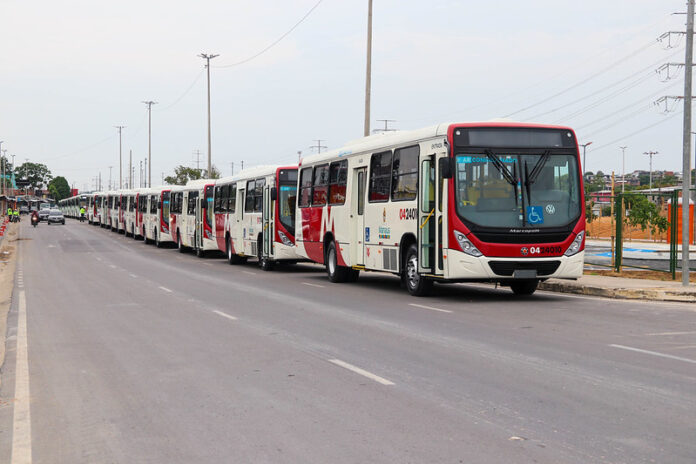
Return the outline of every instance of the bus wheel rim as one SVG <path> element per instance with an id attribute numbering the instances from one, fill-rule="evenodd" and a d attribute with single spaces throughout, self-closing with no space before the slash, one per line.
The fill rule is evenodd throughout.
<path id="1" fill-rule="evenodd" d="M 334 248 L 330 248 L 328 257 L 329 271 L 331 275 L 335 274 L 336 270 L 335 255 L 335 250 Z"/>
<path id="2" fill-rule="evenodd" d="M 413 287 L 417 286 L 419 281 L 419 276 L 417 270 L 417 256 L 411 256 L 408 261 L 407 268 L 407 277 L 409 285 Z"/>

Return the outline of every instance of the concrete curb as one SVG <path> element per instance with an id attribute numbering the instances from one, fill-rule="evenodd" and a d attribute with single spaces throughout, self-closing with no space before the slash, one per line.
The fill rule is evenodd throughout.
<path id="1" fill-rule="evenodd" d="M 538 289 L 547 291 L 594 296 L 619 299 L 635 299 L 657 301 L 690 302 L 696 303 L 696 293 L 667 287 L 657 287 L 644 289 L 626 288 L 615 288 L 586 285 L 573 281 L 550 280 L 540 283 Z"/>

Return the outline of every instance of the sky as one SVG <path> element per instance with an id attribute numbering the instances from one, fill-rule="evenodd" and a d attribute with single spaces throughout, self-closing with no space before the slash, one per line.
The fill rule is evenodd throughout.
<path id="1" fill-rule="evenodd" d="M 152 108 L 152 185 L 157 185 L 179 165 L 196 166 L 196 150 L 200 150 L 201 168 L 207 164 L 206 74 L 201 53 L 220 54 L 211 61 L 212 161 L 227 176 L 233 167 L 297 162 L 298 153 L 311 154 L 318 138 L 329 148 L 336 148 L 363 135 L 366 50 L 367 0 L 167 1 L 123 0 L 109 3 L 91 0 L 36 1 L 4 0 L 0 3 L 0 140 L 18 165 L 26 160 L 47 164 L 54 176 L 64 176 L 75 188 L 92 190 L 100 173 L 105 187 L 110 175 L 118 183 L 119 141 L 116 125 L 126 126 L 122 132 L 123 178 L 127 179 L 129 150 L 133 153 L 137 187 L 140 162 L 148 156 L 147 100 L 158 102 Z M 529 0 L 525 1 L 373 0 L 372 129 L 383 126 L 377 119 L 395 120 L 389 127 L 406 131 L 448 121 L 465 122 L 500 118 L 566 125 L 576 130 L 580 143 L 589 143 L 585 170 L 622 173 L 622 146 L 626 146 L 625 172 L 648 168 L 647 151 L 655 151 L 654 170 L 681 170 L 682 101 L 675 100 L 654 104 L 661 96 L 683 96 L 683 67 L 671 66 L 669 75 L 655 71 L 664 63 L 684 63 L 684 36 L 673 35 L 673 49 L 656 39 L 665 32 L 685 29 L 684 0 Z M 315 6 L 307 18 L 272 48 L 249 61 L 295 26 Z"/>

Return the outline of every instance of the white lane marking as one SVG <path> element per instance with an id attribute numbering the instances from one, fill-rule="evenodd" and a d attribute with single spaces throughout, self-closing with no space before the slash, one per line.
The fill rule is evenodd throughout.
<path id="1" fill-rule="evenodd" d="M 109 267 L 113 269 L 116 269 L 117 267 L 116 265 L 110 264 Z"/>
<path id="2" fill-rule="evenodd" d="M 384 378 L 353 365 L 338 359 L 329 359 L 328 361 L 334 364 L 349 370 L 353 372 L 368 378 L 379 383 L 383 385 L 389 386 L 394 385 L 394 383 Z"/>
<path id="3" fill-rule="evenodd" d="M 409 306 L 436 311 L 448 313 L 452 313 L 452 311 L 433 307 L 429 306 L 412 303 L 410 303 Z"/>
<path id="4" fill-rule="evenodd" d="M 217 314 L 223 317 L 227 318 L 231 320 L 237 320 L 237 317 L 233 316 L 217 310 L 213 310 L 212 312 Z"/>
<path id="5" fill-rule="evenodd" d="M 641 349 L 627 346 L 614 344 L 610 344 L 609 346 L 612 347 L 626 350 L 656 356 L 676 360 L 689 363 L 696 364 L 696 360 L 680 357 L 662 353 L 646 350 Z"/>
<path id="6" fill-rule="evenodd" d="M 49 243 L 48 248 L 56 248 L 56 246 L 52 244 L 50 244 Z"/>
<path id="7" fill-rule="evenodd" d="M 303 285 L 312 286 L 310 287 L 324 288 L 325 286 L 323 285 L 315 284 L 307 282 L 302 282 Z"/>
<path id="8" fill-rule="evenodd" d="M 26 314 L 26 298 L 23 290 L 19 295 L 16 358 L 15 391 L 13 426 L 13 436 L 11 458 L 11 464 L 30 464 L 32 460 L 31 431 L 30 398 L 28 362 L 27 319 Z"/>
<path id="9" fill-rule="evenodd" d="M 665 332 L 651 333 L 645 334 L 648 336 L 660 336 L 681 335 L 687 335 L 696 334 L 696 331 L 685 331 L 681 332 Z"/>
<path id="10" fill-rule="evenodd" d="M 139 277 L 135 274 L 131 273 L 128 275 L 133 278 L 137 278 Z"/>
<path id="11" fill-rule="evenodd" d="M 242 271 L 245 273 L 251 275 L 257 275 L 257 273 L 249 271 Z"/>
<path id="12" fill-rule="evenodd" d="M 157 287 L 165 292 L 172 293 L 172 290 L 169 289 L 165 287 L 161 286 Z"/>
<path id="13" fill-rule="evenodd" d="M 95 259 L 101 262 L 102 260 L 103 259 L 97 256 L 96 258 L 95 256 Z"/>

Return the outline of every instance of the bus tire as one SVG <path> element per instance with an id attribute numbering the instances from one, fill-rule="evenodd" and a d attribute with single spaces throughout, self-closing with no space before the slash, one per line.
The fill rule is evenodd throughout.
<path id="1" fill-rule="evenodd" d="M 263 238 L 264 237 L 260 236 L 257 242 L 257 254 L 258 264 L 261 270 L 265 271 L 269 271 L 273 270 L 273 262 L 268 258 L 262 256 L 263 252 Z"/>
<path id="2" fill-rule="evenodd" d="M 431 280 L 423 276 L 418 273 L 418 250 L 416 244 L 412 244 L 407 250 L 403 276 L 402 277 L 405 283 L 406 288 L 412 296 L 426 296 L 431 292 L 433 283 Z"/>
<path id="3" fill-rule="evenodd" d="M 179 252 L 181 253 L 185 253 L 186 250 L 184 245 L 182 243 L 179 231 L 177 231 L 177 247 Z"/>
<path id="4" fill-rule="evenodd" d="M 335 242 L 333 240 L 329 242 L 326 251 L 326 256 L 325 263 L 327 274 L 330 281 L 334 283 L 340 283 L 348 280 L 350 268 L 339 266 L 337 260 L 337 255 Z"/>
<path id="5" fill-rule="evenodd" d="M 348 273 L 347 281 L 350 282 L 357 282 L 359 278 L 360 272 L 359 270 L 354 269 L 350 269 Z"/>
<path id="6" fill-rule="evenodd" d="M 159 234 L 158 235 L 156 231 L 155 233 L 155 245 L 157 248 L 161 248 L 163 247 L 163 243 L 160 241 Z"/>
<path id="7" fill-rule="evenodd" d="M 232 249 L 230 240 L 229 235 L 226 239 L 226 251 L 228 263 L 231 265 L 235 265 L 242 264 L 246 262 L 246 257 L 241 257 L 233 252 Z"/>
<path id="8" fill-rule="evenodd" d="M 515 295 L 532 295 L 536 291 L 539 281 L 536 279 L 531 279 L 529 280 L 523 280 L 519 281 L 511 282 L 510 286 L 512 290 Z"/>

